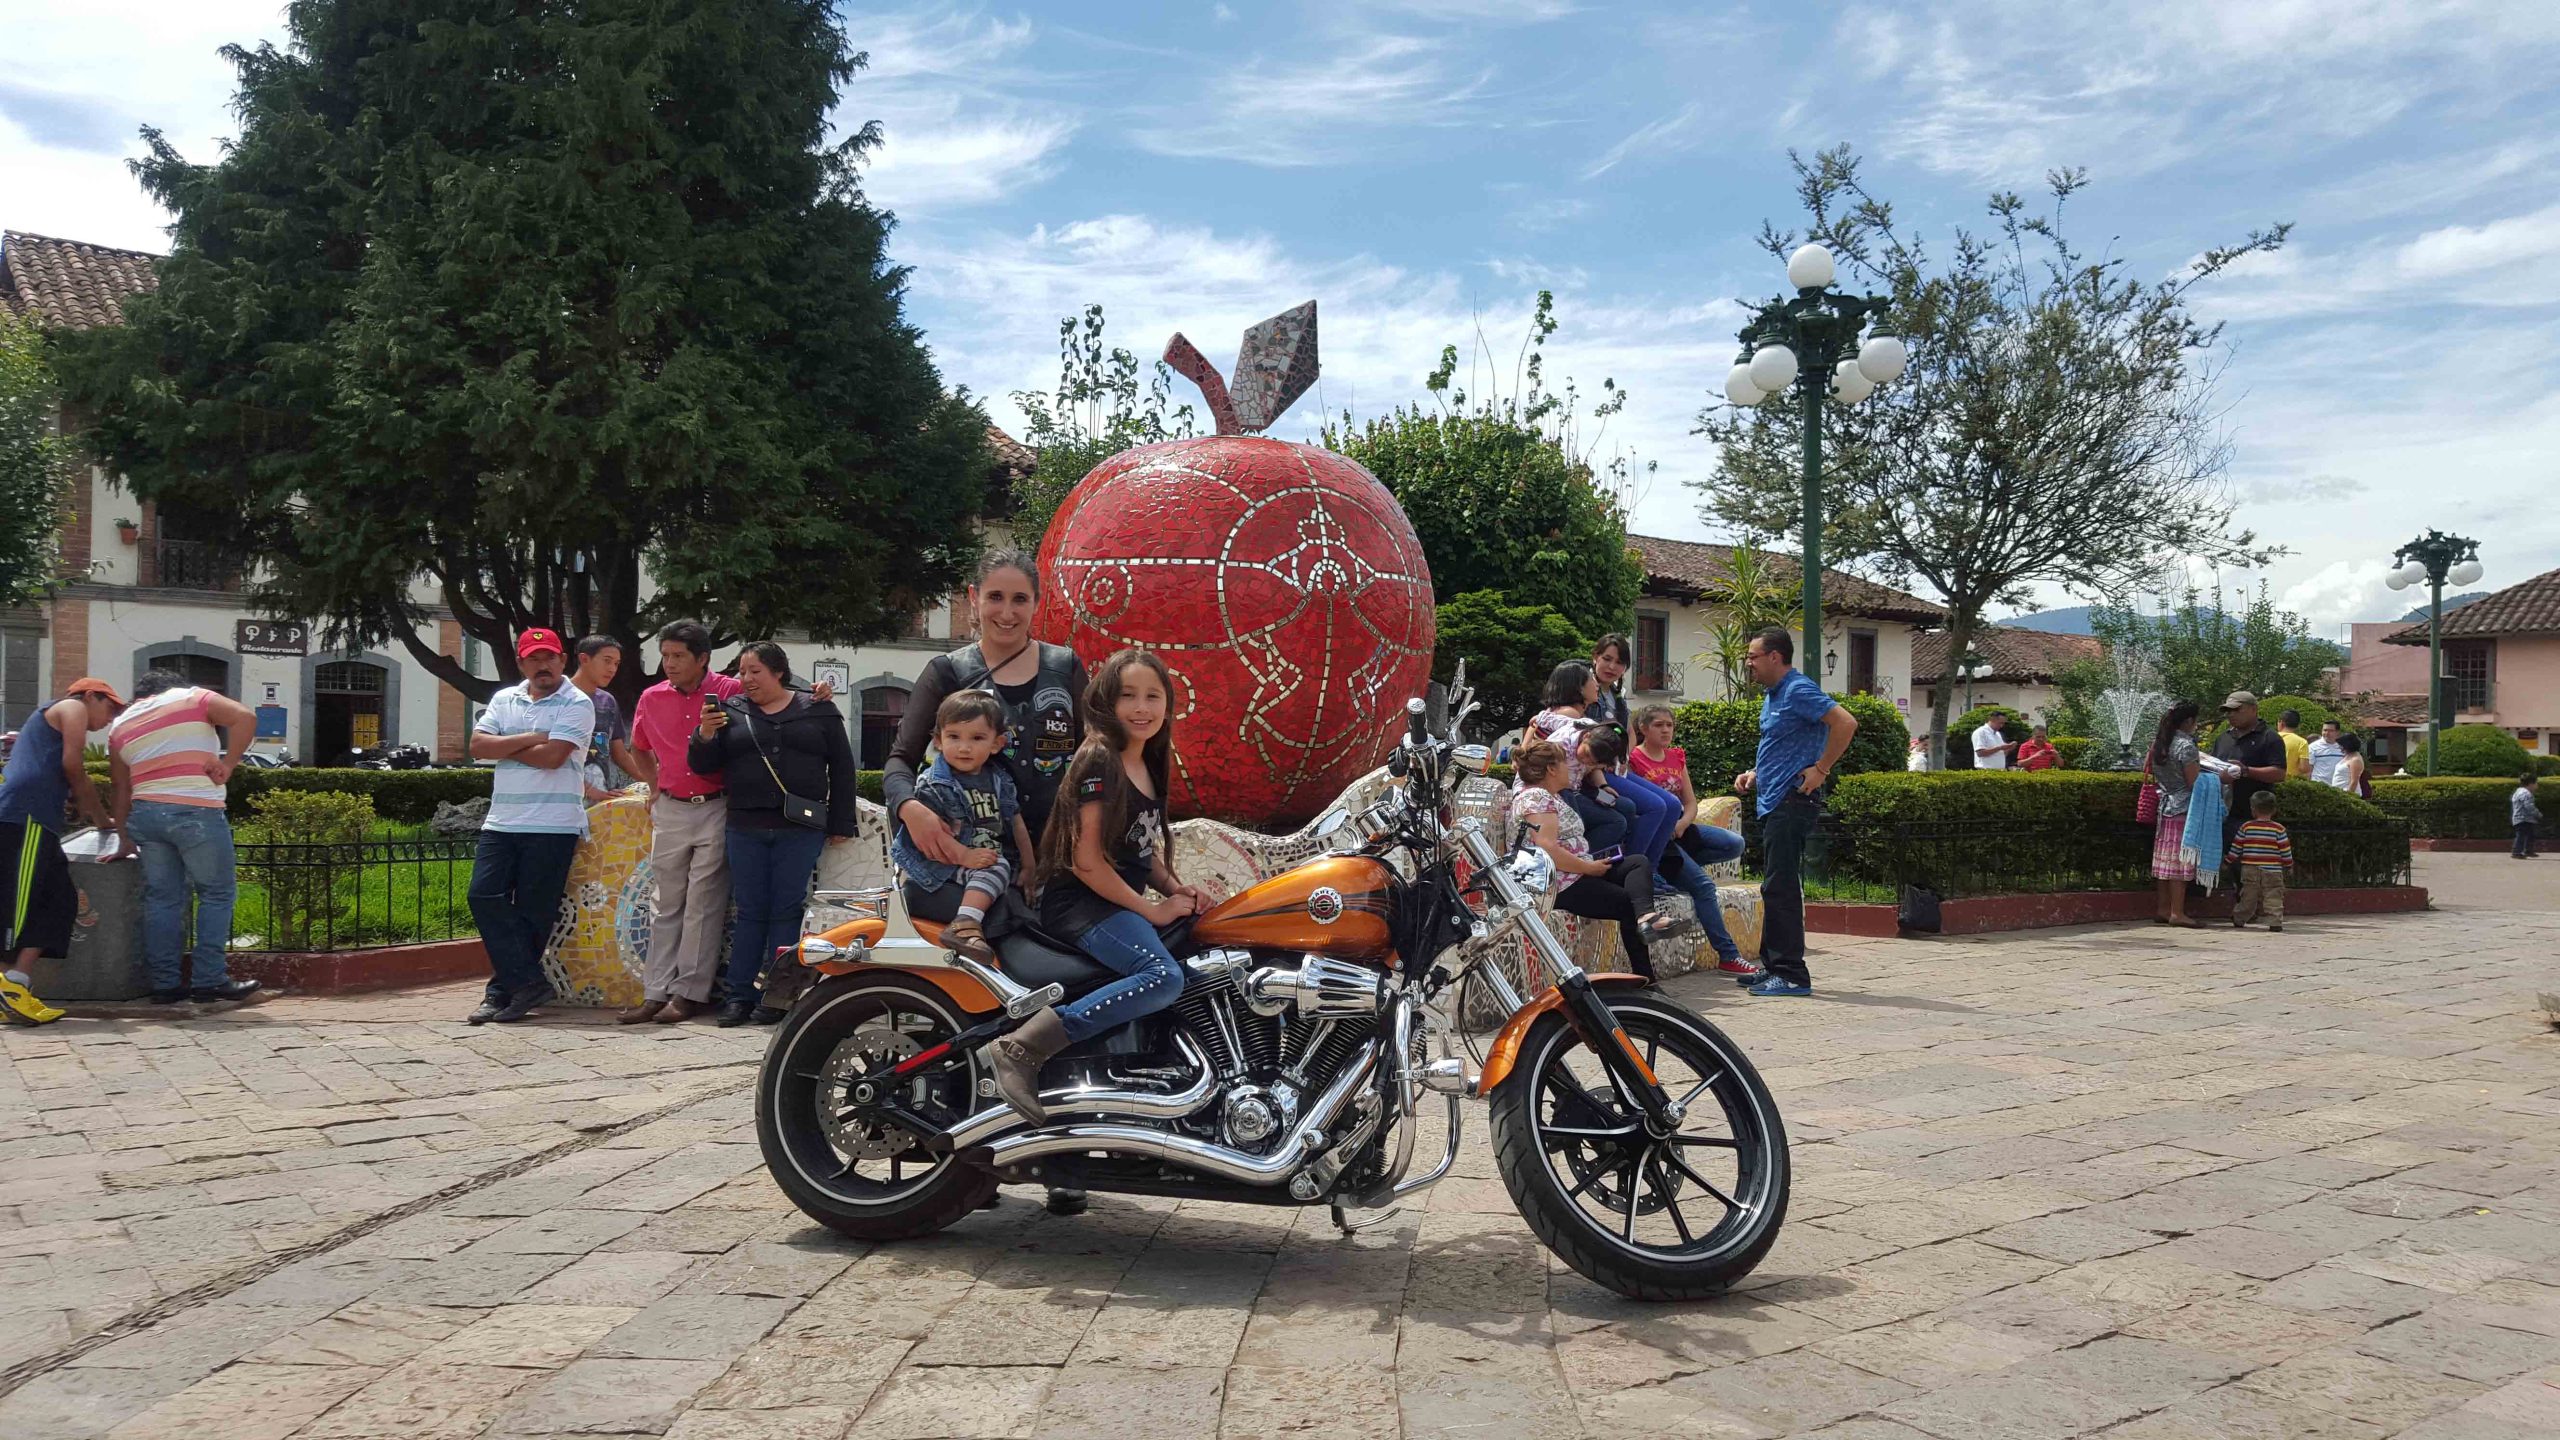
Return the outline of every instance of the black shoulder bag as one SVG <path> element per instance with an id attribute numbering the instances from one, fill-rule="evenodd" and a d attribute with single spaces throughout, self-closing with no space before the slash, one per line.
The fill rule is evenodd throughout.
<path id="1" fill-rule="evenodd" d="M 774 783 L 781 798 L 781 810 L 786 820 L 796 826 L 824 831 L 828 822 L 825 804 L 793 794 L 780 778 L 763 736 L 756 729 L 754 708 L 742 701 L 733 699 L 730 703 L 739 713 L 740 719 Z"/>

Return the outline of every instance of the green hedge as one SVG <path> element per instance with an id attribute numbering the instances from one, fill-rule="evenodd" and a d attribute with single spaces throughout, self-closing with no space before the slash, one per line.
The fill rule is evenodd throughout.
<path id="1" fill-rule="evenodd" d="M 2560 776 L 2560 755 L 2536 755 L 2532 757 L 2536 774 L 2541 777 L 2549 777 Z"/>
<path id="2" fill-rule="evenodd" d="M 380 818 L 402 824 L 424 824 L 432 819 L 438 802 L 457 803 L 490 796 L 494 770 L 486 767 L 392 771 L 334 768 L 242 769 L 235 771 L 228 788 L 227 814 L 236 822 L 250 818 L 254 797 L 274 792 L 329 792 L 369 796 Z M 865 770 L 858 772 L 858 789 L 864 798 L 884 804 L 883 771 Z M 110 769 L 103 763 L 86 767 L 103 803 L 111 803 Z"/>
<path id="3" fill-rule="evenodd" d="M 2374 804 L 2387 814 L 2406 822 L 2414 836 L 2445 838 L 2500 839 L 2510 837 L 2509 806 L 2515 778 L 2413 778 L 2391 777 L 2373 781 Z"/>
<path id="4" fill-rule="evenodd" d="M 1693 784 L 1701 796 L 1731 793 L 1734 775 L 1755 767 L 1762 702 L 1755 699 L 1691 702 L 1678 708 L 1675 724 L 1675 741 L 1685 750 Z M 1890 703 L 1869 694 L 1836 697 L 1858 722 L 1857 731 L 1836 773 L 1841 776 L 1879 772 L 1903 772 L 1910 735 L 1900 711 Z"/>
<path id="5" fill-rule="evenodd" d="M 2092 753 L 2097 744 L 2093 737 L 2050 735 L 2049 739 L 2056 749 L 2059 760 L 2059 768 L 2069 770 L 2083 770 L 2092 768 L 2094 762 Z"/>
<path id="6" fill-rule="evenodd" d="M 2533 760 L 2517 739 L 2498 727 L 2485 725 L 2457 725 L 2446 729 L 2437 741 L 2438 770 L 2443 777 L 2498 777 L 2511 783 L 2534 766 Z M 2426 748 L 2421 731 L 2410 735 L 2410 756 L 2402 768 L 2404 775 L 2427 776 Z"/>
<path id="7" fill-rule="evenodd" d="M 1829 802 L 1843 867 L 1860 880 L 1928 886 L 1944 895 L 2036 892 L 2146 884 L 2150 831 L 2133 820 L 2142 777 L 2136 772 L 2057 772 L 1954 772 L 1869 774 L 1843 778 Z M 2342 791 L 2296 779 L 2278 788 L 2278 818 L 2292 826 L 2321 831 L 2298 842 L 2297 884 L 2375 884 L 2394 875 L 2406 859 L 2405 838 L 2384 811 Z M 1997 821 L 1993 828 L 1929 835 L 1926 828 Z"/>

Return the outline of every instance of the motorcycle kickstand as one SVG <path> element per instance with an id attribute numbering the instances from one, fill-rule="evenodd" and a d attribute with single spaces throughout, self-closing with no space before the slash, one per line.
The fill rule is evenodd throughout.
<path id="1" fill-rule="evenodd" d="M 1396 1219 L 1401 1213 L 1401 1207 L 1390 1206 L 1376 1212 L 1370 1217 L 1355 1221 L 1351 1219 L 1345 1207 L 1339 1203 L 1330 1207 L 1332 1220 L 1342 1235 L 1347 1236 L 1366 1230 L 1382 1226 Z"/>

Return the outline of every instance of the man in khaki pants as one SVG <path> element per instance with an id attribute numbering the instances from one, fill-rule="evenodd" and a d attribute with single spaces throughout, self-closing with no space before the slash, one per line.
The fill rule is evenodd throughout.
<path id="1" fill-rule="evenodd" d="M 711 641 L 706 627 L 690 621 L 673 624 L 660 636 L 660 656 L 666 679 L 642 692 L 631 721 L 633 753 L 652 789 L 652 867 L 656 888 L 642 1003 L 616 1015 L 621 1024 L 681 1022 L 707 1009 L 726 928 L 731 888 L 725 849 L 727 803 L 721 777 L 696 774 L 686 763 L 686 748 L 707 703 L 717 703 L 739 692 L 737 679 L 710 671 Z"/>

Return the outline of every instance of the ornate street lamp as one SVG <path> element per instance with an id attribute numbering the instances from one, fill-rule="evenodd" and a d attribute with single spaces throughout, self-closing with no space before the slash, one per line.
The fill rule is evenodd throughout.
<path id="1" fill-rule="evenodd" d="M 1837 272 L 1832 254 L 1820 244 L 1808 243 L 1790 255 L 1786 274 L 1799 293 L 1792 299 L 1779 298 L 1760 306 L 1739 335 L 1744 349 L 1726 378 L 1725 395 L 1733 405 L 1753 406 L 1796 386 L 1802 408 L 1803 608 L 1806 655 L 1818 654 L 1822 648 L 1820 454 L 1824 397 L 1853 406 L 1902 373 L 1908 360 L 1904 342 L 1880 327 L 1860 338 L 1859 331 L 1886 311 L 1890 302 L 1882 296 L 1853 296 L 1831 290 Z"/>
<path id="2" fill-rule="evenodd" d="M 2418 539 L 2397 549 L 2393 558 L 2397 567 L 2385 580 L 2387 587 L 2398 592 L 2425 580 L 2430 586 L 2429 635 L 2429 694 L 2427 718 L 2427 774 L 2437 774 L 2436 741 L 2444 720 L 2441 632 L 2444 587 L 2448 580 L 2459 587 L 2476 583 L 2483 574 L 2476 541 L 2431 529 Z"/>

